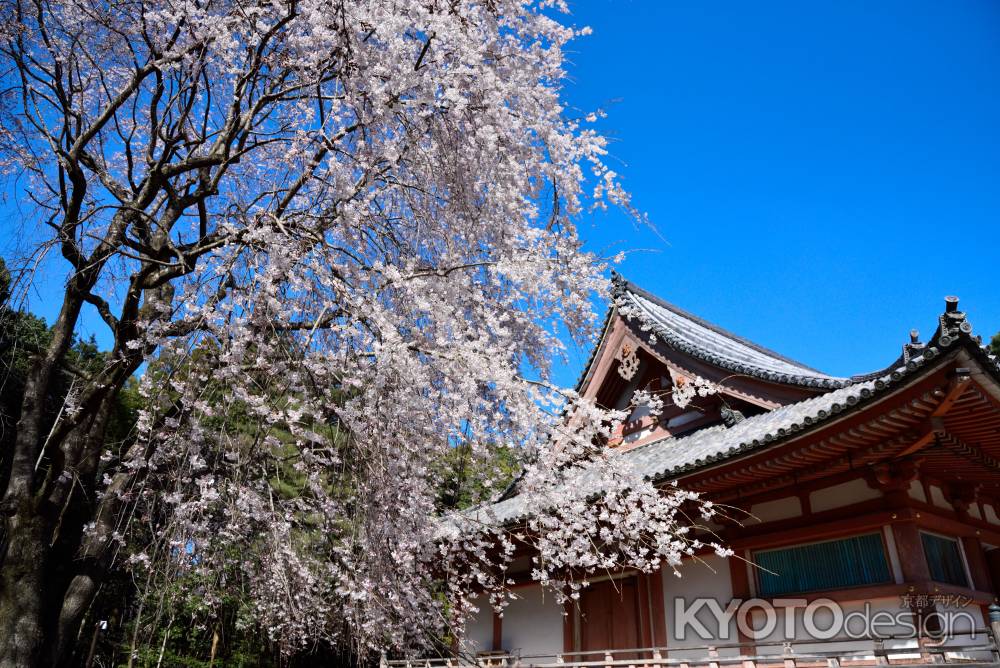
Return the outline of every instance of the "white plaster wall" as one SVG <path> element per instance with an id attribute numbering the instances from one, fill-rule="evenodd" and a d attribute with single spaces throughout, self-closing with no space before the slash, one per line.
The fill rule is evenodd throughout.
<path id="1" fill-rule="evenodd" d="M 932 484 L 929 488 L 931 500 L 930 500 L 933 505 L 944 509 L 953 510 L 952 505 L 947 501 L 941 488 Z"/>
<path id="2" fill-rule="evenodd" d="M 463 654 L 474 656 L 477 652 L 492 650 L 492 644 L 493 612 L 488 600 L 483 597 L 475 599 L 475 604 L 480 610 L 475 616 L 467 622 L 461 645 Z"/>
<path id="3" fill-rule="evenodd" d="M 881 492 L 872 488 L 862 479 L 858 479 L 813 491 L 810 495 L 810 504 L 813 512 L 821 512 L 881 497 Z"/>
<path id="4" fill-rule="evenodd" d="M 973 518 L 979 520 L 983 519 L 981 514 L 979 508 L 978 504 L 973 503 L 968 506 L 968 514 Z"/>
<path id="5" fill-rule="evenodd" d="M 988 639 L 982 635 L 988 625 L 979 606 L 971 604 L 961 608 L 942 607 L 941 611 L 945 614 L 951 613 L 953 622 L 952 630 L 956 636 L 946 643 L 950 645 L 963 644 L 973 644 L 970 639 L 977 638 L 981 641 Z"/>
<path id="6" fill-rule="evenodd" d="M 517 598 L 511 602 L 504 611 L 502 622 L 503 649 L 518 653 L 522 656 L 540 656 L 554 660 L 555 655 L 563 651 L 563 608 L 556 603 L 554 595 L 538 586 L 520 588 L 516 590 Z M 533 662 L 543 662 L 539 659 Z"/>
<path id="7" fill-rule="evenodd" d="M 828 651 L 863 652 L 872 648 L 870 641 L 859 638 L 869 630 L 885 635 L 896 635 L 900 638 L 885 641 L 886 648 L 897 650 L 892 656 L 899 659 L 919 658 L 916 641 L 903 637 L 913 632 L 907 624 L 913 619 L 899 597 L 883 597 L 864 602 L 839 603 L 843 620 L 841 632 L 824 642 L 809 642 L 815 638 L 807 631 L 803 608 L 779 609 L 776 613 L 772 632 L 767 635 L 755 634 L 758 654 L 782 653 L 782 640 L 786 637 L 786 614 L 791 613 L 795 652 Z M 953 636 L 943 643 L 948 646 L 981 644 L 984 640 L 982 633 L 985 627 L 979 606 L 970 605 L 963 608 L 941 608 L 941 612 L 948 615 Z M 813 617 L 814 626 L 822 632 L 832 628 L 835 618 L 831 609 L 821 607 Z M 761 610 L 753 610 L 751 623 L 754 629 L 766 631 L 767 617 Z M 879 620 L 874 630 L 867 620 Z"/>
<path id="8" fill-rule="evenodd" d="M 886 635 L 906 636 L 911 631 L 905 622 L 896 624 L 896 620 L 911 619 L 910 613 L 901 607 L 901 600 L 897 597 L 886 597 L 863 602 L 840 603 L 839 607 L 843 620 L 838 627 L 841 632 L 831 638 L 824 635 L 824 641 L 810 642 L 816 639 L 807 631 L 804 621 L 804 609 L 798 607 L 792 611 L 793 649 L 796 653 L 803 654 L 813 651 L 836 651 L 857 653 L 859 659 L 874 659 L 873 641 L 861 638 L 871 624 L 865 619 L 879 619 L 876 632 Z M 780 611 L 776 615 L 775 630 L 765 638 L 758 637 L 758 654 L 779 654 L 784 650 L 781 641 L 787 632 L 785 615 Z M 884 641 L 886 649 L 895 650 L 890 656 L 893 660 L 920 659 L 916 639 L 901 637 Z M 814 627 L 823 633 L 832 628 L 836 617 L 829 608 L 820 608 L 813 618 Z M 759 612 L 753 615 L 754 628 L 763 628 L 766 621 L 764 614 Z"/>
<path id="9" fill-rule="evenodd" d="M 652 434 L 654 427 L 652 426 L 648 426 L 640 430 L 627 435 L 623 439 L 623 443 L 628 444 L 634 443 Z"/>
<path id="10" fill-rule="evenodd" d="M 664 593 L 664 608 L 667 627 L 669 658 L 694 659 L 705 655 L 704 650 L 682 651 L 686 647 L 703 647 L 707 645 L 719 645 L 739 642 L 735 621 L 731 621 L 727 629 L 719 629 L 714 617 L 706 606 L 701 608 L 694 616 L 714 638 L 709 640 L 700 637 L 689 627 L 683 630 L 678 623 L 678 604 L 683 603 L 681 610 L 692 605 L 696 599 L 710 597 L 716 600 L 723 611 L 733 598 L 730 572 L 729 568 L 745 568 L 745 563 L 737 559 L 728 560 L 712 555 L 699 560 L 688 559 L 680 566 L 681 578 L 676 577 L 669 568 L 663 571 Z M 735 655 L 739 653 L 736 649 L 719 651 L 724 655 Z M 683 638 L 680 631 L 686 631 Z"/>
<path id="11" fill-rule="evenodd" d="M 751 515 L 755 517 L 761 522 L 771 522 L 801 516 L 802 512 L 801 500 L 797 497 L 787 497 L 753 505 L 750 510 Z"/>
<path id="12" fill-rule="evenodd" d="M 986 521 L 992 524 L 1000 524 L 1000 517 L 997 516 L 996 509 L 991 505 L 984 505 L 984 509 L 985 517 Z"/>
<path id="13" fill-rule="evenodd" d="M 808 632 L 805 622 L 806 609 L 797 605 L 793 607 L 781 608 L 776 612 L 773 630 L 767 636 L 754 635 L 761 645 L 760 651 L 781 653 L 782 649 L 781 643 L 790 629 L 795 641 L 803 643 L 794 645 L 797 652 L 819 651 L 826 643 L 807 643 L 816 638 Z M 870 616 L 883 611 L 893 615 L 901 611 L 899 597 L 889 597 L 863 602 L 840 603 L 839 606 L 848 627 L 829 639 L 839 641 L 829 649 L 855 650 L 870 647 L 862 641 L 856 641 L 851 637 L 864 633 L 865 624 L 862 620 L 862 615 Z M 834 626 L 836 620 L 835 615 L 828 606 L 817 604 L 816 611 L 812 616 L 813 624 L 823 635 Z M 767 623 L 765 614 L 759 610 L 755 610 L 752 615 L 754 628 L 763 632 Z M 881 624 L 878 629 L 884 634 L 903 634 L 905 627 L 892 624 Z M 786 617 L 786 613 L 792 616 L 790 622 Z M 774 643 L 765 646 L 764 643 Z"/>
<path id="14" fill-rule="evenodd" d="M 724 611 L 733 599 L 728 568 L 735 567 L 746 568 L 744 562 L 710 557 L 705 560 L 715 573 L 696 562 L 686 561 L 681 569 L 682 577 L 678 579 L 668 572 L 664 574 L 664 596 L 669 654 L 670 658 L 695 659 L 704 657 L 704 649 L 687 649 L 709 645 L 718 646 L 740 643 L 740 637 L 735 619 L 731 618 L 724 633 L 720 632 L 717 621 L 706 604 L 694 616 L 713 637 L 710 641 L 699 637 L 688 626 L 686 638 L 679 637 L 677 601 L 682 599 L 688 606 L 699 597 L 713 597 Z M 862 651 L 872 649 L 871 641 L 853 639 L 849 633 L 843 630 L 830 641 L 816 642 L 806 629 L 803 607 L 794 607 L 792 611 L 791 627 L 795 651 L 800 653 L 823 650 Z M 757 652 L 761 654 L 781 653 L 788 623 L 780 600 L 776 602 L 775 628 L 767 635 L 754 635 Z M 882 612 L 894 615 L 903 611 L 899 597 L 887 597 L 869 601 L 839 604 L 844 615 L 866 613 L 870 616 Z M 829 629 L 835 618 L 829 610 L 821 607 L 813 616 L 814 625 L 821 630 Z M 752 609 L 750 621 L 752 629 L 763 630 L 766 620 L 764 613 L 759 608 Z M 879 627 L 882 633 L 903 633 L 906 627 L 883 623 L 890 620 L 883 616 L 883 622 Z M 887 642 L 887 647 L 903 650 L 916 646 L 907 640 Z M 862 630 L 863 624 L 855 615 L 851 623 L 851 629 L 857 632 Z M 734 648 L 722 648 L 719 653 L 725 657 L 740 653 Z M 906 651 L 899 658 L 906 658 Z"/>
<path id="15" fill-rule="evenodd" d="M 971 646 L 982 645 L 990 641 L 987 629 L 987 623 L 982 614 L 982 610 L 977 605 L 970 605 L 957 610 L 965 614 L 955 615 L 952 619 L 952 626 L 953 634 L 943 645 L 948 646 L 957 646 L 962 645 Z M 949 652 L 946 656 L 950 659 L 970 659 L 987 660 L 991 658 L 989 652 Z M 956 612 L 955 608 L 944 608 L 944 612 Z"/>
<path id="16" fill-rule="evenodd" d="M 919 480 L 912 480 L 909 485 L 908 494 L 913 499 L 923 502 L 927 502 L 926 494 L 925 494 L 923 486 Z"/>

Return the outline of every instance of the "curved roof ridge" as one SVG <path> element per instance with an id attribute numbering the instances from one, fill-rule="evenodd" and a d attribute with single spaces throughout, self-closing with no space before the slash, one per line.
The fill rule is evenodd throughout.
<path id="1" fill-rule="evenodd" d="M 625 289 L 702 326 L 764 354 L 812 372 L 818 375 L 834 377 L 750 340 L 677 306 L 646 290 L 621 276 L 621 278 Z"/>
<path id="2" fill-rule="evenodd" d="M 686 311 L 629 282 L 618 274 L 613 274 L 613 294 L 617 304 L 630 303 L 638 310 L 638 318 L 656 335 L 663 338 L 669 346 L 705 361 L 737 373 L 755 377 L 772 382 L 825 389 L 833 389 L 849 385 L 857 381 L 850 378 L 831 376 L 746 339 Z"/>
<path id="3" fill-rule="evenodd" d="M 1000 383 L 1000 362 L 973 332 L 972 325 L 958 308 L 958 298 L 949 297 L 946 301 L 946 311 L 939 316 L 936 331 L 926 344 L 911 343 L 902 357 L 885 369 L 871 374 L 864 380 L 853 379 L 843 386 L 745 419 L 732 426 L 712 425 L 681 436 L 668 436 L 619 452 L 620 456 L 627 457 L 643 476 L 657 483 L 677 478 L 736 457 L 743 456 L 827 425 L 845 413 L 861 410 L 926 370 L 932 370 L 963 349 Z M 534 511 L 515 490 L 508 490 L 502 500 L 485 503 L 458 513 L 484 521 L 504 523 L 518 521 Z M 594 494 L 600 493 L 600 481 L 585 476 L 578 483 L 591 486 Z"/>

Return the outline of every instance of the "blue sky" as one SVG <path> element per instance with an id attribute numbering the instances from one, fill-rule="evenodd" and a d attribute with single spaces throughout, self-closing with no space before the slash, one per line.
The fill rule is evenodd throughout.
<path id="1" fill-rule="evenodd" d="M 977 331 L 987 336 L 1000 328 L 1000 5 L 994 1 L 754 2 L 583 0 L 571 3 L 573 24 L 592 26 L 594 35 L 573 42 L 567 101 L 584 112 L 603 107 L 609 114 L 598 126 L 613 139 L 611 162 L 659 232 L 636 227 L 618 212 L 588 216 L 580 225 L 590 249 L 604 253 L 631 251 L 620 270 L 629 278 L 666 299 L 749 338 L 832 374 L 867 372 L 891 362 L 913 327 L 930 336 L 947 294 L 958 294 Z M 573 348 L 570 365 L 560 368 L 557 379 L 572 385 L 589 351 Z M 45 301 L 46 286 L 41 285 L 31 307 L 51 319 L 58 305 Z M 10 203 L 5 209 L 7 251 L 17 215 Z M 92 317 L 83 333 L 103 330 Z"/>
<path id="2" fill-rule="evenodd" d="M 912 327 L 929 337 L 948 294 L 957 294 L 978 333 L 989 335 L 1000 328 L 1000 3 L 991 1 L 753 2 L 582 0 L 572 4 L 574 24 L 592 26 L 594 35 L 574 41 L 568 101 L 584 110 L 602 106 L 609 114 L 599 127 L 613 138 L 612 154 L 638 206 L 649 214 L 663 239 L 613 212 L 584 220 L 580 231 L 594 251 L 635 250 L 619 268 L 627 277 L 668 300 L 762 344 L 830 373 L 851 374 L 882 368 L 896 356 Z M 559 379 L 572 384 L 588 352 L 574 349 L 571 362 Z"/>

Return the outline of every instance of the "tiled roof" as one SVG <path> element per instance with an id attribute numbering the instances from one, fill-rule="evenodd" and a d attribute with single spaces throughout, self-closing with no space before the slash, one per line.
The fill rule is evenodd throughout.
<path id="1" fill-rule="evenodd" d="M 852 383 L 852 379 L 830 376 L 749 341 L 687 312 L 651 294 L 615 274 L 613 296 L 621 314 L 639 319 L 639 329 L 651 332 L 669 347 L 733 372 L 774 382 L 826 389 L 844 387 Z"/>
<path id="2" fill-rule="evenodd" d="M 872 396 L 876 391 L 877 381 L 869 381 L 836 390 L 745 419 L 728 428 L 723 425 L 711 426 L 682 437 L 667 437 L 623 452 L 616 456 L 626 457 L 647 478 L 654 480 L 667 479 L 767 444 L 820 422 Z M 530 510 L 524 496 L 515 496 L 473 512 L 480 520 L 504 523 L 515 521 L 529 514 Z M 596 480 L 590 480 L 586 474 L 575 483 L 587 488 L 592 488 L 596 494 L 600 491 Z"/>
<path id="3" fill-rule="evenodd" d="M 939 319 L 939 327 L 930 341 L 902 357 L 886 369 L 869 375 L 863 381 L 858 376 L 847 385 L 804 400 L 749 417 L 729 427 L 723 425 L 711 426 L 681 437 L 666 437 L 614 455 L 628 458 L 645 478 L 658 482 L 676 478 L 703 467 L 756 450 L 818 426 L 846 411 L 867 404 L 919 371 L 941 356 L 961 347 L 967 351 L 1000 382 L 1000 363 L 990 355 L 979 339 L 972 336 L 972 329 L 963 313 L 957 311 L 957 299 Z M 466 511 L 466 515 L 482 522 L 508 523 L 516 521 L 531 513 L 526 497 L 513 496 L 493 504 Z M 585 477 L 574 482 L 597 495 L 600 491 L 599 481 Z"/>

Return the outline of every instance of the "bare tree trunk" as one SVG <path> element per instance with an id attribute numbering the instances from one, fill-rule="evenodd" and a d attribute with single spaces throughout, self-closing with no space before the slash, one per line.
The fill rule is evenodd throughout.
<path id="1" fill-rule="evenodd" d="M 9 538 L 0 579 L 0 668 L 71 665 L 74 647 L 82 619 L 95 597 L 105 572 L 104 556 L 108 536 L 113 527 L 118 504 L 109 504 L 101 509 L 101 516 L 92 534 L 87 536 L 81 546 L 79 527 L 59 527 L 62 521 L 72 525 L 79 525 L 78 517 L 58 517 L 52 506 L 48 503 L 49 511 L 31 507 L 11 517 Z M 90 505 L 79 499 L 68 498 L 68 504 L 83 506 Z M 90 508 L 82 508 L 80 514 L 90 514 Z M 67 531 L 68 536 L 60 536 L 59 531 Z"/>
<path id="2" fill-rule="evenodd" d="M 273 140 L 257 140 L 257 126 L 271 115 L 277 103 L 296 100 L 302 92 L 323 85 L 337 73 L 338 57 L 313 80 L 288 82 L 292 70 L 271 71 L 269 52 L 280 52 L 283 29 L 298 15 L 297 2 L 287 2 L 287 14 L 250 46 L 241 76 L 216 85 L 204 70 L 210 43 L 174 49 L 182 29 L 178 26 L 168 48 L 144 34 L 118 43 L 133 52 L 135 69 L 110 91 L 101 70 L 120 55 L 98 64 L 78 47 L 59 53 L 63 40 L 49 40 L 50 27 L 62 25 L 58 5 L 15 1 L 9 8 L 21 27 L 0 38 L 0 57 L 13 72 L 22 107 L 15 115 L 26 146 L 41 140 L 50 159 L 27 168 L 47 185 L 51 194 L 36 201 L 55 232 L 50 241 L 70 265 L 61 307 L 46 348 L 35 355 L 27 372 L 14 446 L 3 458 L 0 497 L 0 668 L 58 665 L 70 661 L 82 619 L 102 584 L 123 505 L 122 495 L 145 471 L 100 470 L 113 478 L 99 503 L 95 494 L 108 417 L 126 380 L 153 351 L 143 347 L 140 324 L 164 317 L 155 304 L 171 306 L 175 280 L 196 271 L 198 259 L 240 239 L 243 234 L 212 223 L 230 204 L 213 205 L 231 168 Z M 60 413 L 50 431 L 45 403 L 67 359 L 84 302 L 94 308 L 115 337 L 104 369 L 84 375 L 74 398 L 75 410 Z M 291 185 L 276 190 L 275 220 L 284 215 L 332 147 L 326 137 L 310 162 L 287 169 Z M 130 275 L 120 284 L 127 287 L 109 303 L 101 294 L 101 281 L 119 279 L 105 265 L 122 260 Z M 226 95 L 222 118 L 199 112 L 199 101 L 221 85 Z M 109 142 L 117 147 L 120 139 L 128 156 L 128 178 L 121 178 L 103 153 Z M 182 243 L 174 226 L 190 211 L 197 211 L 199 224 L 197 236 Z M 122 130 L 136 122 L 136 108 L 150 106 L 144 129 Z M 97 23 L 82 22 L 75 37 L 90 39 Z M 179 323 L 164 336 L 185 336 L 196 325 Z M 360 128 L 356 123 L 332 140 L 340 141 Z M 217 299 L 222 299 L 233 284 L 220 282 Z M 81 83 L 81 65 L 90 79 Z M 91 97 L 88 86 L 103 92 Z"/>
<path id="3" fill-rule="evenodd" d="M 98 620 L 94 620 L 93 627 L 88 653 L 84 664 L 84 668 L 92 668 L 94 658 L 96 651 L 97 642 L 101 627 L 101 622 Z"/>
<path id="4" fill-rule="evenodd" d="M 54 368 L 71 337 L 54 337 L 52 346 L 32 364 L 18 424 L 12 470 L 3 499 L 2 508 L 6 526 L 6 543 L 0 549 L 0 668 L 65 665 L 71 660 L 73 647 L 82 618 L 96 594 L 105 539 L 114 520 L 108 520 L 86 541 L 87 550 L 80 550 L 84 523 L 94 516 L 93 488 L 108 417 L 123 383 L 109 377 L 98 393 L 91 393 L 91 410 L 73 428 L 45 444 L 51 434 L 41 434 L 42 406 Z M 73 330 L 65 315 L 73 309 L 65 306 L 54 330 Z M 48 466 L 37 466 L 44 457 Z"/>
<path id="5" fill-rule="evenodd" d="M 52 341 L 44 353 L 35 359 L 28 372 L 17 430 L 10 475 L 0 508 L 6 522 L 6 543 L 0 553 L 3 566 L 0 578 L 0 668 L 38 665 L 42 658 L 46 629 L 47 595 L 49 591 L 49 538 L 51 523 L 35 494 L 35 468 L 42 444 L 41 428 L 44 402 L 56 365 L 69 348 L 80 307 L 79 301 L 67 295 L 53 331 Z"/>
<path id="6" fill-rule="evenodd" d="M 53 648 L 50 665 L 72 665 L 73 650 L 79 627 L 85 613 L 93 601 L 99 586 L 97 579 L 89 575 L 79 575 L 74 577 L 62 601 L 62 609 L 57 623 L 56 638 Z"/>
<path id="7" fill-rule="evenodd" d="M 45 526 L 38 515 L 29 515 L 25 517 L 15 517 L 8 527 L 8 539 L 0 583 L 0 668 L 18 668 L 29 666 L 43 665 L 43 653 L 45 637 L 47 546 L 45 542 Z"/>

